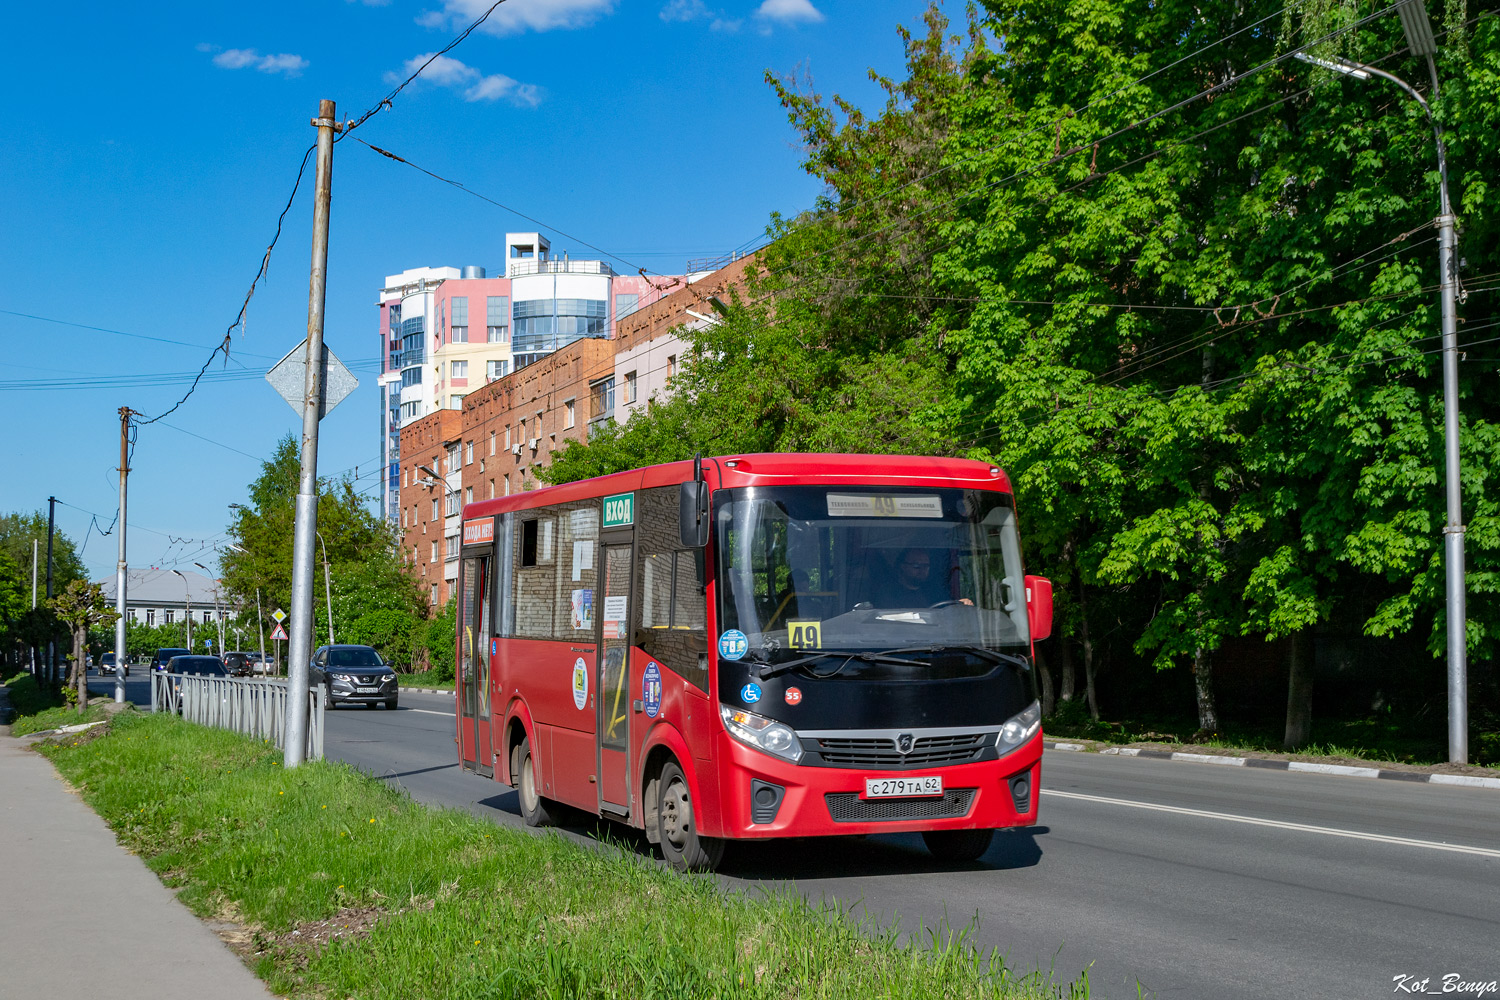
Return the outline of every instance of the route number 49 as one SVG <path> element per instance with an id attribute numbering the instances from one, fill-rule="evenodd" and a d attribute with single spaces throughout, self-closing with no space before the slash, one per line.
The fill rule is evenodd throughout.
<path id="1" fill-rule="evenodd" d="M 821 635 L 821 622 L 805 620 L 801 621 L 793 620 L 788 622 L 789 633 L 788 638 L 789 647 L 795 649 L 816 650 L 822 648 Z"/>

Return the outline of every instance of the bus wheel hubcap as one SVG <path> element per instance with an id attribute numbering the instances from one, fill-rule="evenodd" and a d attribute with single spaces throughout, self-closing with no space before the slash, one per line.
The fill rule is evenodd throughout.
<path id="1" fill-rule="evenodd" d="M 535 808 L 537 801 L 532 758 L 528 754 L 523 760 L 521 770 L 521 791 L 523 802 L 527 810 L 531 810 Z"/>
<path id="2" fill-rule="evenodd" d="M 675 847 L 680 849 L 686 844 L 690 825 L 690 806 L 685 789 L 680 782 L 674 781 L 667 789 L 662 806 L 662 834 Z"/>

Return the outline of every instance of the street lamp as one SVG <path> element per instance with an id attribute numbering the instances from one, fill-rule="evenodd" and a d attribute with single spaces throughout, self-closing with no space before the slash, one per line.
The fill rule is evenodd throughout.
<path id="1" fill-rule="evenodd" d="M 329 634 L 329 645 L 337 643 L 334 637 L 334 627 L 332 611 L 330 573 L 326 546 L 320 531 L 315 528 L 315 532 L 322 550 L 325 574 L 325 602 L 327 611 Z"/>
<path id="2" fill-rule="evenodd" d="M 1466 645 L 1465 529 L 1461 507 L 1458 370 L 1456 323 L 1457 292 L 1456 229 L 1448 185 L 1448 173 L 1442 131 L 1428 104 L 1413 87 L 1392 74 L 1369 65 L 1340 58 L 1316 58 L 1297 51 L 1298 59 L 1362 81 L 1377 77 L 1394 84 L 1420 105 L 1433 130 L 1439 174 L 1440 215 L 1435 219 L 1438 233 L 1443 371 L 1447 519 L 1444 527 L 1447 625 L 1449 720 L 1448 735 L 1450 762 L 1468 763 L 1468 740 Z M 1433 99 L 1439 97 L 1439 82 L 1435 62 L 1436 46 L 1424 0 L 1401 0 L 1397 8 L 1411 53 L 1425 58 L 1430 75 Z"/>
<path id="3" fill-rule="evenodd" d="M 256 591 L 257 605 L 257 625 L 259 640 L 260 660 L 263 678 L 267 675 L 268 666 L 265 655 L 265 648 L 260 589 L 257 585 Z M 250 551 L 235 543 L 229 543 L 227 547 L 232 550 L 248 556 L 253 555 Z M 231 508 L 244 508 L 238 504 L 229 504 Z"/>
<path id="4" fill-rule="evenodd" d="M 212 584 L 215 604 L 215 617 L 218 636 L 218 653 L 222 656 L 224 652 L 224 626 L 221 613 L 217 581 L 212 572 L 202 563 L 197 562 L 193 564 L 209 575 Z"/>
<path id="5" fill-rule="evenodd" d="M 170 572 L 178 576 L 183 580 L 185 588 L 186 630 L 186 645 L 190 654 L 193 650 L 191 629 L 192 623 L 192 617 L 190 597 L 190 586 L 185 574 L 174 568 Z"/>

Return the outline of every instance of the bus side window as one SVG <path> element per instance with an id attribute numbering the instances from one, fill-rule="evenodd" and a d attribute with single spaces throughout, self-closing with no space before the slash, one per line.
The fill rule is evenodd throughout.
<path id="1" fill-rule="evenodd" d="M 636 644 L 651 657 L 698 688 L 707 691 L 706 596 L 699 582 L 694 550 L 681 550 L 678 526 L 678 492 L 676 486 L 643 490 L 639 495 L 638 541 L 641 553 L 638 587 L 640 626 L 635 632 Z"/>

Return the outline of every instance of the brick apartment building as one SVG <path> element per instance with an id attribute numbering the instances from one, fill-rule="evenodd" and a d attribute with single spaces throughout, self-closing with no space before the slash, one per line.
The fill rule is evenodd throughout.
<path id="1" fill-rule="evenodd" d="M 618 320 L 613 339 L 589 337 L 573 341 L 511 373 L 468 392 L 457 409 L 439 409 L 402 426 L 399 441 L 399 503 L 403 553 L 434 607 L 441 607 L 455 593 L 463 504 L 539 487 L 536 475 L 569 440 L 587 440 L 589 429 L 609 420 L 623 421 L 667 393 L 689 344 L 677 335 L 682 328 L 699 329 L 718 320 L 711 299 L 726 301 L 753 259 L 748 256 L 732 262 Z M 422 465 L 438 473 L 446 485 L 425 486 Z"/>

